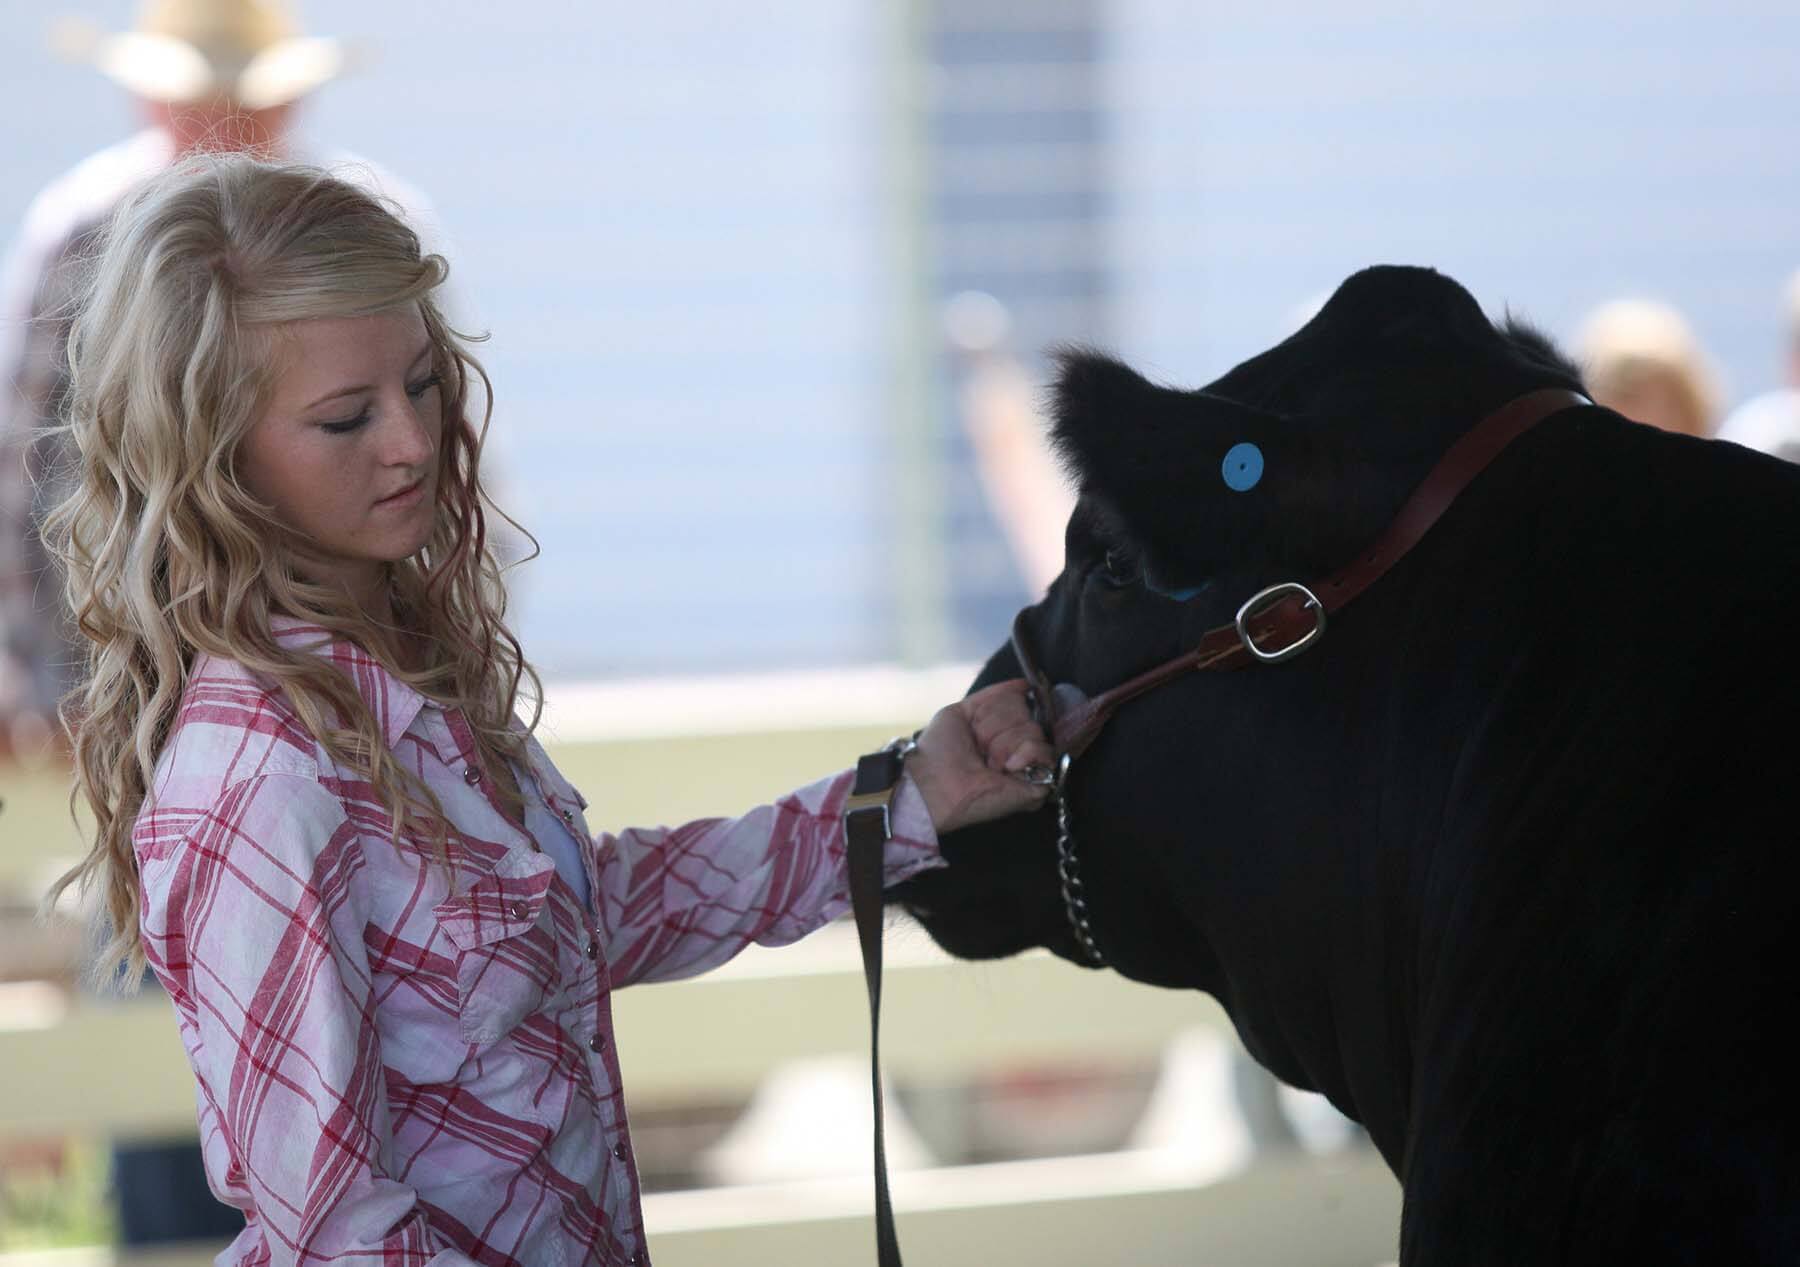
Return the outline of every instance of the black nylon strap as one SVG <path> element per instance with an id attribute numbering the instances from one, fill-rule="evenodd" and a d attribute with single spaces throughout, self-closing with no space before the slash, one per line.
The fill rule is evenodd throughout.
<path id="1" fill-rule="evenodd" d="M 884 856 L 890 827 L 885 799 L 877 806 L 853 809 L 846 815 L 847 861 L 853 912 L 857 927 L 870 1008 L 872 1102 L 874 1111 L 874 1145 L 875 1213 L 878 1267 L 902 1267 L 890 1196 L 885 1151 L 883 1093 L 879 1054 Z M 903 759 L 898 752 L 881 752 L 860 758 L 853 795 L 892 792 L 900 777 Z"/>

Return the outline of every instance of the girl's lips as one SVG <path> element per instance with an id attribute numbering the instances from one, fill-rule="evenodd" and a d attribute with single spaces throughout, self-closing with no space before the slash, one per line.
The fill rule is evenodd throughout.
<path id="1" fill-rule="evenodd" d="M 379 500 L 374 504 L 378 507 L 391 508 L 399 508 L 411 505 L 421 498 L 425 478 L 423 477 L 399 492 Z"/>

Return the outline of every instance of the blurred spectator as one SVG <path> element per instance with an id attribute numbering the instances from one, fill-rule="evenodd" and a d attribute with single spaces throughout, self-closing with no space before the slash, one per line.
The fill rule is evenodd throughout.
<path id="1" fill-rule="evenodd" d="M 1064 530 L 1076 496 L 1058 469 L 1047 442 L 1047 423 L 1035 404 L 1033 387 L 1025 369 L 1006 346 L 1012 322 L 1004 306 L 991 295 L 973 291 L 958 294 L 945 306 L 945 333 L 965 372 L 958 393 L 958 412 L 973 449 L 982 486 L 1007 539 L 1018 568 L 1035 600 L 1062 570 Z"/>
<path id="2" fill-rule="evenodd" d="M 1577 354 L 1594 401 L 1630 418 L 1672 432 L 1704 437 L 1714 434 L 1720 409 L 1717 375 L 1686 321 L 1671 307 L 1651 300 L 1627 299 L 1606 303 L 1588 315 L 1577 338 Z"/>
<path id="3" fill-rule="evenodd" d="M 1800 270 L 1791 277 L 1786 288 L 1786 343 L 1785 386 L 1759 395 L 1741 405 L 1728 416 L 1719 431 L 1719 437 L 1791 461 L 1800 462 Z"/>
<path id="4" fill-rule="evenodd" d="M 420 196 L 364 160 L 345 153 L 316 151 L 297 138 L 292 125 L 302 98 L 343 71 L 348 55 L 340 41 L 302 36 L 280 0 L 146 0 L 131 32 L 109 35 L 77 19 L 62 24 L 54 38 L 63 53 L 92 64 L 129 91 L 145 126 L 136 135 L 88 157 L 47 186 L 32 202 L 0 276 L 0 648 L 0 761 L 56 750 L 56 703 L 73 685 L 79 665 L 57 572 L 37 535 L 44 513 L 61 499 L 73 460 L 67 436 L 54 428 L 67 386 L 66 346 L 71 302 L 96 232 L 116 205 L 140 182 L 196 150 L 247 150 L 326 166 L 397 203 L 429 245 L 437 239 Z M 196 1142 L 144 1140 L 114 1147 L 112 1162 L 121 1240 L 126 1244 L 229 1237 L 243 1226 L 240 1214 L 211 1197 Z"/>
<path id="5" fill-rule="evenodd" d="M 345 69 L 348 53 L 340 41 L 302 36 L 281 0 L 145 0 L 134 31 L 109 35 L 80 20 L 66 21 L 54 37 L 64 54 L 88 62 L 129 91 L 146 126 L 127 140 L 89 156 L 36 195 L 0 273 L 0 661 L 0 759 L 50 751 L 56 741 L 55 705 L 74 683 L 77 655 L 62 602 L 61 579 L 38 539 L 37 524 L 60 497 L 69 459 L 64 435 L 51 430 L 66 388 L 65 349 L 70 298 L 95 231 L 118 202 L 139 182 L 196 149 L 254 151 L 330 167 L 399 203 L 428 243 L 434 240 L 421 198 L 386 174 L 354 155 L 315 151 L 295 137 L 292 126 L 301 99 Z"/>

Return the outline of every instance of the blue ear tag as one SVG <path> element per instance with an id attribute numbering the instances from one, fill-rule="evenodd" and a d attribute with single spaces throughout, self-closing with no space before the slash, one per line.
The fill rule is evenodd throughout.
<path id="1" fill-rule="evenodd" d="M 1222 464 L 1222 473 L 1225 484 L 1232 490 L 1242 492 L 1253 488 L 1261 479 L 1264 468 L 1264 459 L 1260 449 L 1254 443 L 1240 442 L 1227 451 Z"/>

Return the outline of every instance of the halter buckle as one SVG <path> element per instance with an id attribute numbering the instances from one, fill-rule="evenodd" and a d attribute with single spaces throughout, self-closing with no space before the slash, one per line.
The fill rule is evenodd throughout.
<path id="1" fill-rule="evenodd" d="M 1322 636 L 1326 623 L 1326 614 L 1322 602 L 1309 588 L 1298 582 L 1285 582 L 1267 587 L 1254 595 L 1239 608 L 1235 621 L 1237 632 L 1245 648 L 1261 662 L 1277 663 L 1291 658 L 1310 646 Z M 1300 596 L 1313 614 L 1314 622 L 1312 628 L 1287 645 L 1272 651 L 1265 650 L 1256 643 L 1248 624 L 1290 594 Z"/>

